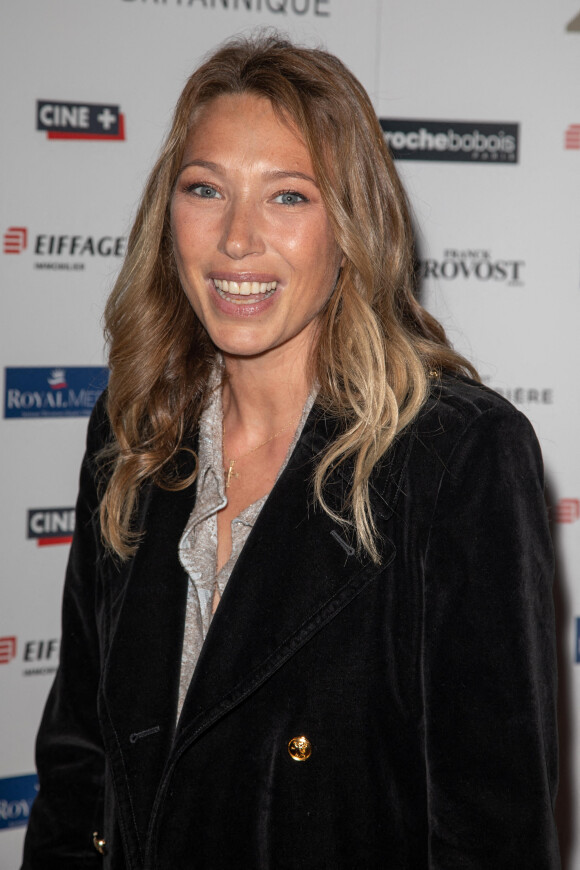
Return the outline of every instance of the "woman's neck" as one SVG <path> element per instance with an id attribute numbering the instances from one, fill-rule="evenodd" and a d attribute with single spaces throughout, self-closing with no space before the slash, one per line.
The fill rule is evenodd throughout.
<path id="1" fill-rule="evenodd" d="M 304 355 L 300 354 L 300 359 L 277 348 L 276 351 L 254 357 L 223 356 L 227 377 L 222 394 L 224 427 L 233 439 L 246 446 L 265 440 L 278 430 L 295 420 L 297 424 L 306 400 L 310 392 L 310 382 Z"/>

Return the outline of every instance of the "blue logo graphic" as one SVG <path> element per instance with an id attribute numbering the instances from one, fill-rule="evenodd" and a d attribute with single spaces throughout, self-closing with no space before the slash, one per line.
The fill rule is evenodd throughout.
<path id="1" fill-rule="evenodd" d="M 5 418 L 88 417 L 108 380 L 108 369 L 104 367 L 32 368 L 15 368 L 5 368 L 5 395 L 4 414 Z"/>
<path id="2" fill-rule="evenodd" d="M 38 790 L 38 778 L 36 774 L 29 774 L 20 776 L 0 779 L 0 829 L 10 828 L 27 825 L 31 807 Z"/>

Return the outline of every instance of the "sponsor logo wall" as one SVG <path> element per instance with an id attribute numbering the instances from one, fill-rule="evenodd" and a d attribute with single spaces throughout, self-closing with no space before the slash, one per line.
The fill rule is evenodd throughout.
<path id="1" fill-rule="evenodd" d="M 311 45 L 325 45 L 344 59 L 371 93 L 384 135 L 408 191 L 418 230 L 417 274 L 425 299 L 460 350 L 476 361 L 484 381 L 532 419 L 544 451 L 558 569 L 559 642 L 563 672 L 560 680 L 570 718 L 563 730 L 562 761 L 573 782 L 558 811 L 566 850 L 563 870 L 580 870 L 580 840 L 571 806 L 580 804 L 580 472 L 577 455 L 580 409 L 577 400 L 580 228 L 579 4 L 538 0 L 522 40 L 521 12 L 498 0 L 482 4 L 438 4 L 417 0 L 412 12 L 395 0 L 121 0 L 109 3 L 62 1 L 63 14 L 55 16 L 44 0 L 13 5 L 10 22 L 0 33 L 0 53 L 14 76 L 4 78 L 2 197 L 0 204 L 0 363 L 3 374 L 0 438 L 3 572 L 0 581 L 0 727 L 6 736 L 0 744 L 0 866 L 19 866 L 21 841 L 35 791 L 34 735 L 58 661 L 60 600 L 65 564 L 74 529 L 74 503 L 87 419 L 107 381 L 101 326 L 102 306 L 126 251 L 132 214 L 186 76 L 207 52 L 229 35 L 272 25 Z"/>

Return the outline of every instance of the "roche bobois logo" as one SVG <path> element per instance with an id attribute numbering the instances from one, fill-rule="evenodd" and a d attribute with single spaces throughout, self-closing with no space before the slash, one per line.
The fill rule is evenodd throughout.
<path id="1" fill-rule="evenodd" d="M 89 416 L 100 394 L 106 386 L 108 379 L 108 369 L 104 367 L 81 367 L 71 366 L 66 368 L 62 367 L 42 368 L 12 367 L 5 369 L 5 392 L 4 415 L 6 419 L 23 418 L 74 417 Z"/>
<path id="2" fill-rule="evenodd" d="M 125 140 L 125 120 L 119 106 L 111 104 L 76 103 L 47 100 L 38 100 L 36 111 L 36 129 L 47 132 L 47 139 L 113 140 Z"/>
<path id="3" fill-rule="evenodd" d="M 386 141 L 396 159 L 497 164 L 516 164 L 518 160 L 519 136 L 519 125 L 515 123 L 470 122 L 454 121 L 380 118 L 380 123 Z"/>

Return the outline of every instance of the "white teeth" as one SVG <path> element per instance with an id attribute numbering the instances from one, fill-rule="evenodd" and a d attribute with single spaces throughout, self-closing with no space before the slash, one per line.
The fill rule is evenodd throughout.
<path id="1" fill-rule="evenodd" d="M 245 281 L 238 283 L 238 282 L 219 279 L 213 279 L 213 282 L 220 295 L 232 295 L 251 296 L 271 294 L 276 290 L 277 285 L 276 281 L 269 282 Z"/>

